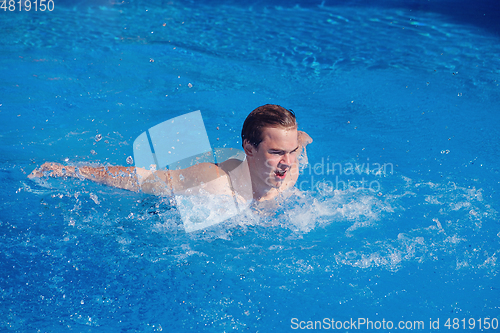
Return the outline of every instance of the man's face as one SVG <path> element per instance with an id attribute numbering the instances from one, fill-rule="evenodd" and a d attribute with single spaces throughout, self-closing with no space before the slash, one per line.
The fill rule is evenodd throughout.
<path id="1" fill-rule="evenodd" d="M 263 139 L 257 148 L 248 143 L 245 148 L 245 150 L 248 156 L 252 175 L 254 184 L 261 188 L 278 187 L 283 183 L 293 164 L 297 163 L 298 143 L 298 135 L 296 127 L 290 128 L 277 128 L 269 127 L 264 129 L 262 134 Z"/>

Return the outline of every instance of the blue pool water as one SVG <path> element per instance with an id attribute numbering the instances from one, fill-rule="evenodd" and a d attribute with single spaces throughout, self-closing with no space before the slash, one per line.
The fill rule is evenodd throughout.
<path id="1" fill-rule="evenodd" d="M 0 331 L 33 332 L 202 332 L 287 332 L 320 321 L 323 325 L 365 318 L 375 327 L 344 325 L 340 331 L 373 331 L 383 322 L 402 325 L 423 332 L 441 330 L 477 332 L 500 321 L 499 124 L 500 76 L 499 7 L 495 1 L 474 3 L 401 1 L 360 2 L 251 2 L 244 4 L 228 1 L 170 1 L 149 2 L 56 1 L 53 12 L 0 11 L 0 302 Z M 185 233 L 179 213 L 167 198 L 151 197 L 78 180 L 26 179 L 27 174 L 44 162 L 126 165 L 136 136 L 164 120 L 195 110 L 201 110 L 212 147 L 240 148 L 240 126 L 251 109 L 266 103 L 278 103 L 297 112 L 300 127 L 315 140 L 308 148 L 309 166 L 303 169 L 295 191 L 201 232 Z"/>

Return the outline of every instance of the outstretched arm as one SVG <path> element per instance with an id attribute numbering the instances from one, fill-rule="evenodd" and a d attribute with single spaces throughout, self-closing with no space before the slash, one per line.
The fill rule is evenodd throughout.
<path id="1" fill-rule="evenodd" d="M 145 193 L 157 195 L 170 195 L 173 193 L 180 193 L 186 190 L 203 184 L 207 184 L 214 180 L 227 175 L 226 171 L 211 163 L 201 163 L 182 170 L 169 170 L 151 171 L 143 168 L 116 166 L 102 166 L 98 167 L 86 166 L 77 167 L 73 166 L 65 166 L 58 163 L 54 163 L 46 162 L 27 177 L 32 178 L 45 176 L 56 177 L 71 177 L 90 180 L 99 183 L 118 188 L 134 191 L 141 191 Z"/>
<path id="2" fill-rule="evenodd" d="M 135 191 L 139 191 L 140 187 L 138 176 L 141 172 L 134 167 L 112 166 L 93 167 L 89 166 L 83 166 L 79 167 L 71 166 L 67 166 L 57 163 L 46 162 L 41 166 L 33 171 L 28 177 L 30 178 L 41 177 L 45 175 L 52 177 L 70 177 L 87 179 L 93 181 L 110 186 Z"/>

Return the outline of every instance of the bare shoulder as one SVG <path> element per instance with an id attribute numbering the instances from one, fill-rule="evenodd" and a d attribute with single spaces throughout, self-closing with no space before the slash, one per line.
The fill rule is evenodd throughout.
<path id="1" fill-rule="evenodd" d="M 243 163 L 244 162 L 238 159 L 232 158 L 223 162 L 218 165 L 222 171 L 223 170 L 226 173 L 228 173 L 235 169 Z"/>
<path id="2" fill-rule="evenodd" d="M 178 190 L 180 191 L 189 188 L 200 186 L 200 185 L 209 183 L 221 177 L 228 176 L 225 170 L 213 163 L 200 163 L 184 169 L 158 171 L 154 173 L 162 180 L 172 185 L 174 190 Z"/>

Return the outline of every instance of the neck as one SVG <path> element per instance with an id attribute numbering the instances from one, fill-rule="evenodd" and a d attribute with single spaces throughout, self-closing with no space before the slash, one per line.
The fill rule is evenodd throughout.
<path id="1" fill-rule="evenodd" d="M 273 188 L 270 189 L 266 191 L 253 191 L 253 199 L 257 201 L 264 201 L 272 199 L 279 195 L 279 189 Z"/>
<path id="2" fill-rule="evenodd" d="M 272 199 L 279 195 L 280 191 L 280 188 L 273 187 L 261 182 L 259 182 L 257 177 L 251 177 L 252 189 L 253 195 L 253 199 L 257 201 L 263 201 Z"/>

